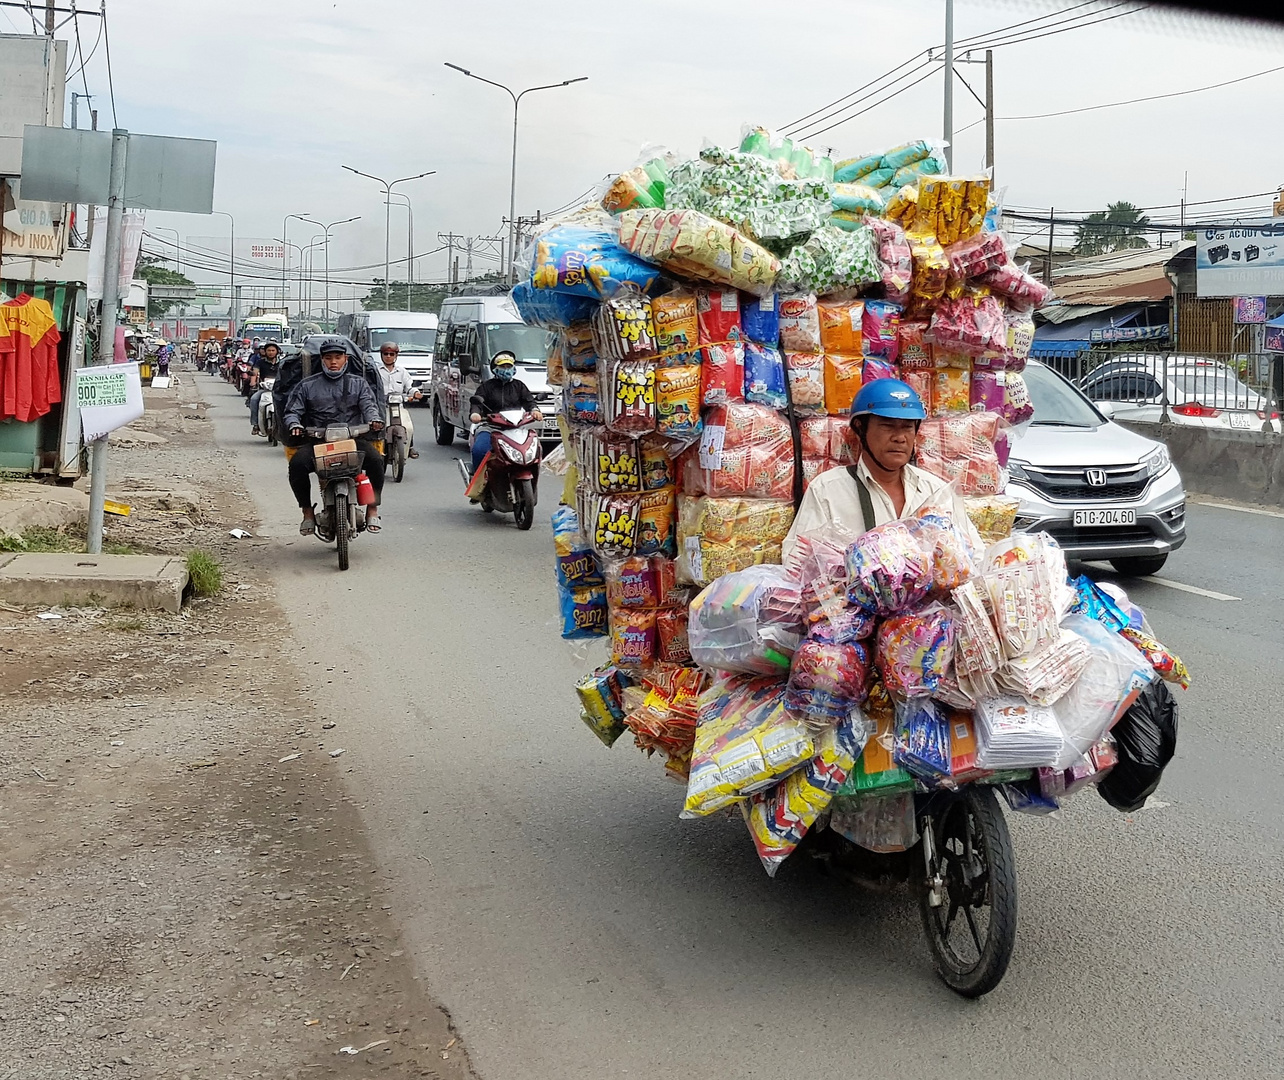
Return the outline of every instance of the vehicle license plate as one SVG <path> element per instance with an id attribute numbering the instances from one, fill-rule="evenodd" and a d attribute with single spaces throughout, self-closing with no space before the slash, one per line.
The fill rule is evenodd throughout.
<path id="1" fill-rule="evenodd" d="M 1078 527 L 1093 527 L 1134 525 L 1136 521 L 1136 511 L 1132 509 L 1095 509 L 1091 510 L 1076 510 L 1073 514 L 1073 526 Z"/>
<path id="2" fill-rule="evenodd" d="M 1252 426 L 1252 419 L 1248 413 L 1240 412 L 1229 412 L 1230 428 L 1249 430 Z"/>

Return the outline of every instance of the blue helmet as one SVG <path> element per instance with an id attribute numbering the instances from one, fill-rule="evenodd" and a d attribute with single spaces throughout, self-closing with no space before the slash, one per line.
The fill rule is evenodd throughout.
<path id="1" fill-rule="evenodd" d="M 864 415 L 875 415 L 883 417 L 922 420 L 926 419 L 926 411 L 918 395 L 910 385 L 900 379 L 884 378 L 864 384 L 853 401 L 851 412 L 853 418 Z"/>

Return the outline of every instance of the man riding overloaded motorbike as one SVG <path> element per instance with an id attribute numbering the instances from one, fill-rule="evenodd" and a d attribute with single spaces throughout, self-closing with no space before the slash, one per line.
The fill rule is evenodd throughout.
<path id="1" fill-rule="evenodd" d="M 383 455 L 375 442 L 384 426 L 383 403 L 361 370 L 364 366 L 361 356 L 353 356 L 343 339 L 333 338 L 321 342 L 319 350 L 322 371 L 308 375 L 293 385 L 284 409 L 283 424 L 294 447 L 289 466 L 289 481 L 303 516 L 299 533 L 310 536 L 318 531 L 317 517 L 311 498 L 311 473 L 316 470 L 315 446 L 333 442 L 336 431 L 341 431 L 340 440 L 354 440 L 357 463 L 366 473 L 373 488 L 373 501 L 358 527 L 375 534 L 380 530 L 378 507 L 384 480 Z M 326 532 L 335 530 L 335 522 L 320 522 Z M 346 561 L 346 549 L 341 554 L 341 563 Z"/>
<path id="2" fill-rule="evenodd" d="M 467 483 L 466 494 L 485 511 L 513 512 L 518 529 L 529 529 L 533 521 L 542 451 L 537 426 L 543 421 L 531 390 L 516 377 L 516 361 L 512 352 L 502 351 L 490 360 L 493 377 L 482 382 L 471 399 L 473 431 L 471 472 L 459 461 Z"/>

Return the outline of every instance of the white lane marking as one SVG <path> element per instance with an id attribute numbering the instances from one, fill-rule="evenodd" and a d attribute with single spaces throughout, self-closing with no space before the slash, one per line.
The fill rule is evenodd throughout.
<path id="1" fill-rule="evenodd" d="M 1275 511 L 1210 501 L 1196 500 L 1189 500 L 1195 505 L 1247 513 L 1258 515 L 1284 519 L 1284 512 Z"/>
<path id="2" fill-rule="evenodd" d="M 1242 601 L 1240 597 L 1198 587 L 1175 581 L 1154 576 L 1149 576 L 1138 579 L 1144 582 L 1154 584 L 1220 601 L 1235 602 Z M 1101 566 L 1105 569 L 1104 564 L 1090 561 L 1090 565 Z"/>

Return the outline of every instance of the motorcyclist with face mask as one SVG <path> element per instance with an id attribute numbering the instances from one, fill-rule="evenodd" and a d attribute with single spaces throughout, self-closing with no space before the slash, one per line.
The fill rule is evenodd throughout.
<path id="1" fill-rule="evenodd" d="M 527 385 L 516 378 L 516 360 L 513 352 L 501 351 L 490 360 L 493 377 L 482 382 L 470 400 L 472 411 L 470 419 L 474 425 L 479 424 L 487 417 L 500 412 L 517 409 L 534 414 L 535 419 L 543 419 L 534 397 Z M 491 447 L 491 433 L 487 431 L 475 431 L 472 445 L 472 466 L 474 474 Z"/>
<path id="2" fill-rule="evenodd" d="M 365 526 L 369 533 L 380 531 L 378 511 L 384 480 L 383 456 L 372 443 L 384 426 L 382 406 L 371 386 L 362 375 L 348 370 L 349 355 L 342 341 L 331 339 L 320 346 L 322 371 L 302 380 L 291 390 L 283 415 L 283 426 L 293 437 L 304 437 L 308 428 L 319 429 L 335 426 L 369 425 L 371 431 L 355 438 L 357 448 L 363 455 L 362 467 L 370 479 L 375 495 L 375 504 L 366 508 Z M 289 462 L 289 483 L 304 517 L 299 529 L 302 536 L 315 533 L 315 513 L 311 498 L 311 473 L 315 471 L 314 447 L 324 439 L 308 438 L 295 451 Z"/>

